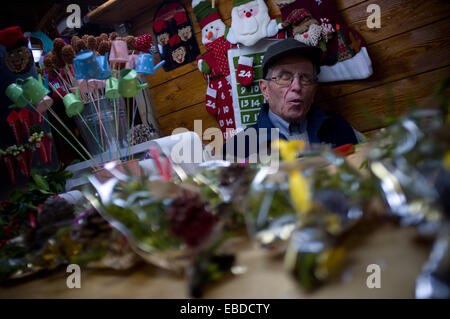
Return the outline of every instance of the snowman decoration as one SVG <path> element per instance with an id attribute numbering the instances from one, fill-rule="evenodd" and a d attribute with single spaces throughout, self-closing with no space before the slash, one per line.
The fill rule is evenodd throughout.
<path id="1" fill-rule="evenodd" d="M 216 8 L 212 8 L 211 3 L 204 0 L 194 0 L 192 3 L 193 10 L 202 31 L 202 43 L 208 51 L 197 58 L 198 68 L 203 74 L 208 83 L 206 94 L 206 109 L 211 115 L 216 117 L 220 128 L 223 134 L 224 139 L 227 140 L 236 134 L 235 120 L 234 115 L 230 72 L 227 53 L 234 45 L 225 39 L 225 35 L 227 28 L 223 22 Z"/>

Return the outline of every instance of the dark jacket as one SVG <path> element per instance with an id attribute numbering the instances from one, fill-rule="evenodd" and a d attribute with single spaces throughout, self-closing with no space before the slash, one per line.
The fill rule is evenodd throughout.
<path id="1" fill-rule="evenodd" d="M 323 143 L 328 144 L 332 147 L 337 147 L 346 144 L 357 144 L 357 139 L 353 129 L 341 116 L 334 112 L 330 111 L 325 111 L 313 105 L 307 115 L 307 130 L 310 144 L 319 143 Z M 260 128 L 267 128 L 267 141 L 273 141 L 269 130 L 274 127 L 269 118 L 268 112 L 269 108 L 268 104 L 264 104 L 260 111 L 257 123 L 244 131 L 233 137 L 234 141 L 234 153 L 230 148 L 230 141 L 225 144 L 223 149 L 224 159 L 227 152 L 235 156 L 237 153 L 237 139 L 239 135 L 245 133 L 248 129 L 252 128 L 256 129 L 257 141 L 257 150 L 259 153 L 259 145 L 262 141 L 259 140 Z M 245 157 L 249 158 L 250 145 L 246 136 L 245 151 Z M 286 139 L 286 137 L 280 133 L 279 136 L 280 139 Z"/>

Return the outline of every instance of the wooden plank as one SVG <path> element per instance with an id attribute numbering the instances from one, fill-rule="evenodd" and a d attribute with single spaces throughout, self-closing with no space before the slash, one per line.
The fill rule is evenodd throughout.
<path id="1" fill-rule="evenodd" d="M 205 101 L 206 83 L 200 72 L 195 71 L 186 74 L 175 80 L 167 82 L 151 90 L 152 97 L 156 108 L 159 115 L 162 116 L 174 111 Z"/>
<path id="2" fill-rule="evenodd" d="M 450 18 L 438 22 L 376 43 L 367 47 L 373 64 L 374 73 L 369 79 L 328 84 L 321 84 L 320 91 L 317 95 L 318 102 L 327 100 L 352 93 L 397 80 L 413 75 L 450 65 L 450 35 L 448 31 L 450 24 Z"/>
<path id="3" fill-rule="evenodd" d="M 202 131 L 204 131 L 208 128 L 220 128 L 215 118 L 207 113 L 204 103 L 199 103 L 193 106 L 162 116 L 160 116 L 159 120 L 161 127 L 163 135 L 167 136 L 171 134 L 174 129 L 183 127 L 189 130 L 194 131 L 194 120 L 202 120 Z"/>
<path id="4" fill-rule="evenodd" d="M 396 107 L 396 111 L 399 115 L 406 110 L 408 101 L 412 98 L 417 102 L 421 102 L 432 94 L 437 84 L 450 74 L 450 66 L 439 69 L 393 82 L 388 85 L 373 88 L 317 104 L 324 109 L 332 109 L 340 114 L 352 125 L 358 130 L 362 132 L 373 130 L 379 128 L 377 124 L 373 123 L 364 115 L 363 108 L 367 109 L 372 114 L 381 118 L 386 115 L 388 93 L 390 88 Z"/>
<path id="5" fill-rule="evenodd" d="M 163 1 L 161 0 L 157 1 L 153 0 L 135 0 L 131 3 L 130 1 L 122 0 L 109 0 L 104 3 L 92 11 L 87 14 L 89 22 L 98 23 L 121 23 L 133 18 L 142 12 L 142 10 L 145 10 L 149 8 L 155 8 Z"/>
<path id="6" fill-rule="evenodd" d="M 373 3 L 380 5 L 381 11 L 381 29 L 368 29 L 366 21 L 369 14 L 366 11 L 368 3 L 362 3 L 356 6 L 350 8 L 342 12 L 344 20 L 363 36 L 368 44 L 409 31 L 434 22 L 450 16 L 450 1 L 442 0 L 413 1 L 407 0 L 379 0 Z"/>
<path id="7" fill-rule="evenodd" d="M 135 0 L 131 6 L 129 1 L 121 0 L 109 0 L 87 14 L 90 22 L 99 23 L 118 23 L 123 22 L 129 19 L 133 19 L 144 11 L 149 11 L 149 7 L 154 11 L 156 6 L 163 1 L 145 0 Z M 216 1 L 216 6 L 218 7 L 219 11 L 224 19 L 230 18 L 231 15 L 232 1 Z M 358 0 L 337 0 L 337 6 L 340 11 L 357 4 L 366 1 Z M 272 0 L 268 0 L 266 1 L 271 13 L 276 13 L 278 9 Z M 183 0 L 181 1 L 187 8 L 191 8 L 192 0 Z"/>
<path id="8" fill-rule="evenodd" d="M 337 0 L 336 3 L 337 7 L 339 11 L 342 11 L 350 7 L 352 7 L 361 3 L 368 2 L 368 0 Z"/>

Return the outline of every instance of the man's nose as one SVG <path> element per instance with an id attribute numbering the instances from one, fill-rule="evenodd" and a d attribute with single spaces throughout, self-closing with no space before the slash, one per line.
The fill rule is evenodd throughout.
<path id="1" fill-rule="evenodd" d="M 295 76 L 293 79 L 292 83 L 291 84 L 290 88 L 295 91 L 300 91 L 303 87 L 303 85 L 302 85 L 298 76 Z"/>

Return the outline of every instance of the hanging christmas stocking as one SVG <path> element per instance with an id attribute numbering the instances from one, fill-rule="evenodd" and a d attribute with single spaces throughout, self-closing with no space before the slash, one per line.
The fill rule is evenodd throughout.
<path id="1" fill-rule="evenodd" d="M 253 80 L 253 57 L 240 56 L 238 61 L 237 74 L 237 79 L 240 84 L 244 86 L 247 86 L 251 84 Z"/>
<path id="2" fill-rule="evenodd" d="M 217 115 L 216 99 L 217 97 L 217 92 L 216 90 L 209 87 L 207 87 L 206 96 L 206 109 L 210 115 L 215 116 Z"/>

